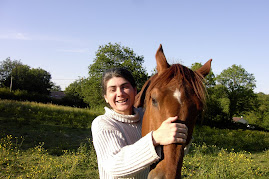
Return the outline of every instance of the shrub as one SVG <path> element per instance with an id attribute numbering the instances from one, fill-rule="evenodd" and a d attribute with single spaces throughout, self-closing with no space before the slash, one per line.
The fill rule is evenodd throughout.
<path id="1" fill-rule="evenodd" d="M 196 126 L 195 130 L 194 131 L 194 142 L 197 144 L 202 145 L 203 143 L 213 145 L 215 145 L 220 148 L 227 149 L 230 151 L 234 150 L 238 152 L 244 150 L 244 151 L 253 152 L 261 152 L 267 149 L 268 149 L 269 143 L 269 134 L 268 132 L 260 131 L 244 130 L 240 129 L 236 130 L 226 129 L 211 128 L 207 126 Z"/>

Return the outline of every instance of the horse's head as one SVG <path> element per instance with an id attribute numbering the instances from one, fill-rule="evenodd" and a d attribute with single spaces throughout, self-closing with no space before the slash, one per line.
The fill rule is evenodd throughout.
<path id="1" fill-rule="evenodd" d="M 180 117 L 178 122 L 187 124 L 188 132 L 187 145 L 190 141 L 195 123 L 197 117 L 203 109 L 205 97 L 205 89 L 203 83 L 203 78 L 209 73 L 212 59 L 210 60 L 198 70 L 194 71 L 180 64 L 169 65 L 166 59 L 161 44 L 156 54 L 157 70 L 158 73 L 150 78 L 144 85 L 140 93 L 136 97 L 135 107 L 143 106 L 145 110 L 142 127 L 142 135 L 144 136 L 149 132 L 158 129 L 162 122 L 169 117 L 176 116 Z M 185 144 L 182 145 L 178 144 L 170 144 L 172 145 L 163 146 L 163 158 L 149 174 L 149 178 L 180 178 Z"/>

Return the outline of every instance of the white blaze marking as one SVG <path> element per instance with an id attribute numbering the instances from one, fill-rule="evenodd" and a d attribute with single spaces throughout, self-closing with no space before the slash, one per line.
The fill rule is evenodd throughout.
<path id="1" fill-rule="evenodd" d="M 173 95 L 178 101 L 182 106 L 181 97 L 181 92 L 177 89 L 176 89 Z"/>

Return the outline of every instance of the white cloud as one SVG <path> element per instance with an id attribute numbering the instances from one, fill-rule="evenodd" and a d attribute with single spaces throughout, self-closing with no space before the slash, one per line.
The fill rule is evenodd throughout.
<path id="1" fill-rule="evenodd" d="M 30 40 L 25 34 L 21 33 L 17 33 L 15 36 L 16 39 L 21 40 Z"/>
<path id="2" fill-rule="evenodd" d="M 31 40 L 26 34 L 20 33 L 10 33 L 12 34 L 8 34 L 0 35 L 0 39 L 13 40 Z"/>
<path id="3" fill-rule="evenodd" d="M 76 44 L 79 43 L 81 44 L 81 41 L 77 39 L 74 39 L 69 37 L 65 37 L 43 34 L 31 34 L 29 35 L 25 33 L 18 32 L 6 33 L 0 32 L 0 39 L 7 40 L 22 40 L 27 41 L 25 40 L 38 41 L 48 41 L 55 42 Z M 77 53 L 84 53 L 90 50 L 88 49 L 73 49 L 69 50 L 58 50 L 61 51 Z"/>

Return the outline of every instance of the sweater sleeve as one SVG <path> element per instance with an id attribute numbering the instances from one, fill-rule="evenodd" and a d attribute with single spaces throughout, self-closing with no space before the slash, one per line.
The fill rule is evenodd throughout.
<path id="1" fill-rule="evenodd" d="M 95 126 L 93 124 L 92 128 L 93 132 L 93 141 L 96 152 L 98 158 L 98 162 L 109 175 L 116 177 L 132 176 L 139 172 L 148 167 L 153 163 L 159 160 L 160 158 L 156 151 L 152 141 L 152 132 L 151 132 L 133 144 L 131 145 L 127 145 L 121 132 L 116 130 L 109 129 L 98 131 L 94 131 Z"/>

